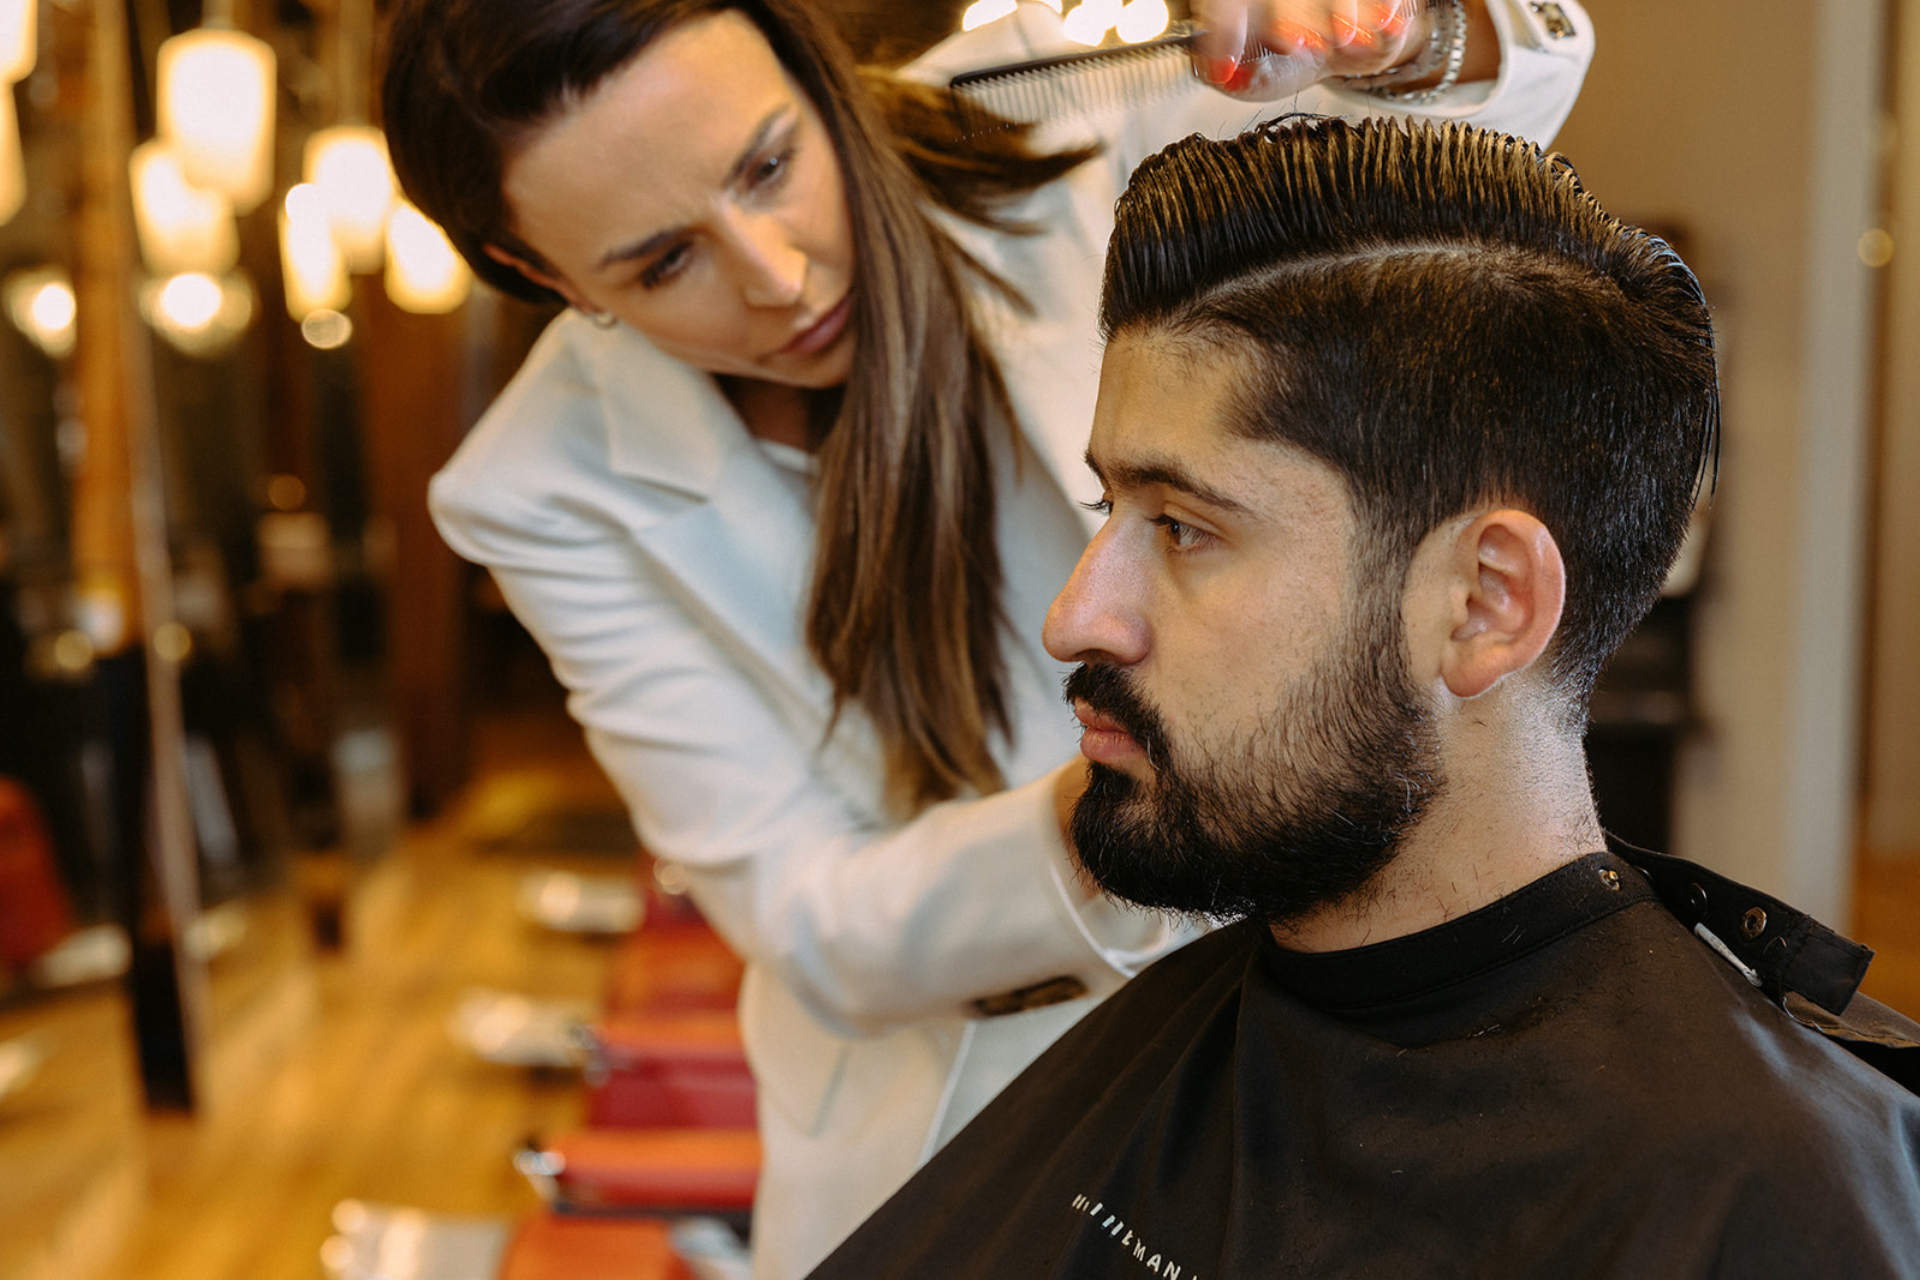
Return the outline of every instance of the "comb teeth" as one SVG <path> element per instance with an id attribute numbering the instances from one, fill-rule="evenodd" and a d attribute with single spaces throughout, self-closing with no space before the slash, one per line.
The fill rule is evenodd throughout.
<path id="1" fill-rule="evenodd" d="M 1187 50 L 1195 33 L 1184 29 L 1148 42 L 1089 50 L 964 73 L 950 81 L 950 95 L 961 131 L 970 136 L 1002 128 L 1032 126 L 1065 116 L 1088 115 L 1123 106 L 1134 106 L 1177 88 L 1191 79 Z"/>

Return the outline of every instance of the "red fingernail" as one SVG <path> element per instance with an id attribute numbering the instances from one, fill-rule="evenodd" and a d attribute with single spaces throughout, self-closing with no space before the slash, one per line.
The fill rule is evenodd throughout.
<path id="1" fill-rule="evenodd" d="M 1326 41 L 1318 32 L 1307 26 L 1289 22 L 1281 24 L 1282 35 L 1292 45 L 1317 53 L 1325 47 Z"/>
<path id="2" fill-rule="evenodd" d="M 1254 63 L 1250 60 L 1234 66 L 1228 80 L 1224 82 L 1224 87 L 1232 91 L 1238 91 L 1247 88 L 1251 83 L 1254 76 Z"/>
<path id="3" fill-rule="evenodd" d="M 1206 79 L 1213 85 L 1229 86 L 1242 71 L 1237 58 L 1231 56 L 1213 57 L 1204 57 Z"/>

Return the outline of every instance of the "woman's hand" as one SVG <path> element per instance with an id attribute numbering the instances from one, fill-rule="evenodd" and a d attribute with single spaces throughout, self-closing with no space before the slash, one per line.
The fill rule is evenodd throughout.
<path id="1" fill-rule="evenodd" d="M 1089 783 L 1089 764 L 1083 757 L 1078 757 L 1056 771 L 1054 777 L 1054 800 L 1056 817 L 1063 842 L 1071 848 L 1070 826 L 1073 809 Z"/>
<path id="2" fill-rule="evenodd" d="M 1061 841 L 1071 855 L 1073 849 L 1070 827 L 1073 809 L 1088 786 L 1090 765 L 1083 757 L 1077 757 L 1054 773 L 1054 803 Z M 1073 873 L 1066 882 L 1081 904 L 1093 900 L 1099 893 L 1078 865 L 1077 860 L 1073 860 Z"/>
<path id="3" fill-rule="evenodd" d="M 1222 91 L 1247 100 L 1264 101 L 1286 96 L 1330 76 L 1365 75 L 1382 71 L 1416 54 L 1428 36 L 1421 0 L 1192 0 L 1193 18 L 1203 33 L 1194 46 L 1194 61 L 1201 75 Z"/>

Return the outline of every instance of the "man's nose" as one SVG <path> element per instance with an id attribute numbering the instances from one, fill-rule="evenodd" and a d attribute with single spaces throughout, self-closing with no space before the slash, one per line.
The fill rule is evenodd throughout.
<path id="1" fill-rule="evenodd" d="M 743 274 L 742 288 L 747 302 L 754 307 L 783 308 L 796 305 L 803 296 L 809 263 L 807 254 L 794 244 L 785 227 L 772 217 L 745 217 L 738 226 L 737 249 Z"/>
<path id="2" fill-rule="evenodd" d="M 1051 605 L 1043 630 L 1043 644 L 1054 658 L 1063 662 L 1101 661 L 1129 667 L 1145 658 L 1148 648 L 1148 628 L 1138 604 L 1139 577 L 1109 523 L 1087 546 L 1067 583 Z"/>

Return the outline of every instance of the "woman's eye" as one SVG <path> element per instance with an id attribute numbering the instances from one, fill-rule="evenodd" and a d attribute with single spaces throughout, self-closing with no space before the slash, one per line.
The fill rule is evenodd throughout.
<path id="1" fill-rule="evenodd" d="M 1104 497 L 1097 500 L 1079 502 L 1082 508 L 1092 513 L 1105 517 L 1110 516 L 1112 512 L 1112 503 L 1110 499 Z"/>
<path id="2" fill-rule="evenodd" d="M 672 246 L 653 259 L 641 272 L 638 279 L 643 288 L 652 289 L 670 281 L 686 267 L 692 252 L 690 246 L 681 244 Z"/>
<path id="3" fill-rule="evenodd" d="M 792 150 L 788 149 L 765 157 L 755 164 L 748 174 L 748 181 L 751 188 L 760 189 L 770 186 L 784 179 L 791 166 Z"/>

